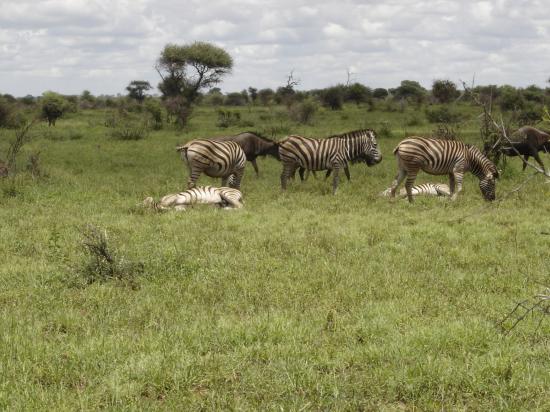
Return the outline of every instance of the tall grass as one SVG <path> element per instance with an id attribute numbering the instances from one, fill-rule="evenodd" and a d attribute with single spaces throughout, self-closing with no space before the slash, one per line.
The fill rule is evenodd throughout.
<path id="1" fill-rule="evenodd" d="M 0 181 L 0 351 L 0 410 L 146 409 L 181 410 L 548 410 L 550 406 L 549 344 L 550 326 L 546 321 L 537 332 L 526 323 L 505 338 L 495 325 L 520 299 L 534 293 L 550 281 L 549 236 L 550 188 L 541 176 L 531 180 L 522 191 L 490 206 L 483 201 L 475 178 L 467 174 L 464 191 L 456 202 L 432 198 L 418 199 L 414 205 L 377 196 L 391 183 L 397 168 L 390 152 L 405 134 L 403 118 L 425 115 L 407 107 L 405 113 L 370 111 L 365 107 L 346 107 L 344 116 L 321 108 L 310 125 L 284 120 L 293 133 L 322 137 L 354 129 L 390 125 L 390 136 L 378 139 L 385 159 L 375 167 L 351 166 L 352 182 L 342 181 L 337 197 L 331 195 L 331 183 L 321 178 L 294 182 L 283 195 L 279 185 L 280 164 L 270 158 L 259 160 L 262 176 L 257 179 L 248 167 L 242 185 L 246 203 L 244 210 L 229 212 L 207 208 L 167 214 L 144 213 L 137 205 L 148 195 L 157 197 L 184 188 L 186 172 L 173 147 L 189 139 L 242 131 L 237 126 L 217 129 L 215 109 L 198 108 L 186 129 L 153 131 L 138 141 L 112 140 L 102 125 L 102 114 L 88 111 L 58 122 L 56 129 L 82 130 L 82 139 L 54 140 L 38 137 L 27 144 L 21 156 L 41 150 L 40 161 L 50 177 L 38 180 L 23 172 L 13 182 Z M 88 223 L 103 228 L 116 239 L 117 255 L 142 264 L 147 276 L 139 278 L 139 288 L 122 287 L 118 281 L 93 282 L 84 288 L 74 287 L 71 262 L 82 261 L 81 228 Z M 523 179 L 519 161 L 510 160 L 507 174 L 497 183 L 497 198 L 512 189 Z M 474 109 L 461 107 L 466 119 L 460 134 L 469 143 L 476 143 L 478 131 Z M 261 120 L 263 109 L 237 109 L 258 128 L 275 127 L 281 120 Z M 423 121 L 409 127 L 416 133 L 430 133 L 435 126 Z M 418 181 L 442 181 L 442 177 L 419 176 Z M 203 176 L 199 184 L 220 184 Z"/>

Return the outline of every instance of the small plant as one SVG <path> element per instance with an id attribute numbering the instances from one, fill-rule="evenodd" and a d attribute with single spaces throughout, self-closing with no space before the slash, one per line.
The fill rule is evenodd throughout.
<path id="1" fill-rule="evenodd" d="M 239 124 L 241 120 L 241 116 L 239 112 L 234 112 L 227 110 L 219 109 L 217 112 L 218 119 L 216 125 L 217 127 L 222 128 L 227 128 L 231 126 L 235 126 Z"/>
<path id="2" fill-rule="evenodd" d="M 454 127 L 447 124 L 440 124 L 432 133 L 432 137 L 439 139 L 446 140 L 455 140 L 460 139 L 459 127 Z"/>
<path id="3" fill-rule="evenodd" d="M 26 168 L 33 178 L 39 178 L 45 176 L 44 172 L 41 170 L 40 163 L 40 151 L 33 153 L 29 156 Z"/>
<path id="4" fill-rule="evenodd" d="M 115 128 L 110 132 L 110 136 L 116 139 L 123 140 L 140 140 L 148 136 L 148 130 L 146 125 L 141 123 L 133 124 L 128 123 Z"/>
<path id="5" fill-rule="evenodd" d="M 385 121 L 383 121 L 380 126 L 376 131 L 377 136 L 386 138 L 390 138 L 392 137 L 391 126 L 389 122 Z"/>
<path id="6" fill-rule="evenodd" d="M 82 230 L 82 241 L 81 245 L 85 254 L 88 256 L 88 261 L 76 270 L 88 285 L 97 282 L 105 282 L 111 280 L 117 280 L 125 282 L 133 287 L 137 286 L 137 277 L 143 274 L 144 270 L 144 265 L 140 262 L 134 262 L 127 260 L 123 257 L 119 257 L 116 249 L 109 244 L 106 231 L 92 225 L 87 225 Z"/>

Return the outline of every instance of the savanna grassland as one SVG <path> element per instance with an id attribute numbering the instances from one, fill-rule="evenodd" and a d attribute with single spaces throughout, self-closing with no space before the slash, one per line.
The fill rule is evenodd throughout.
<path id="1" fill-rule="evenodd" d="M 364 107 L 347 106 L 344 111 L 321 110 L 310 125 L 295 124 L 284 116 L 284 108 L 239 108 L 244 126 L 218 129 L 214 109 L 199 107 L 185 130 L 165 128 L 136 141 L 113 139 L 102 110 L 82 111 L 60 119 L 56 127 L 34 125 L 31 141 L 24 146 L 19 159 L 19 174 L 0 183 L 0 409 L 6 410 L 198 410 L 550 410 L 550 321 L 536 329 L 537 319 L 526 319 L 505 337 L 496 324 L 519 302 L 550 285 L 550 186 L 541 175 L 533 178 L 520 191 L 490 205 L 483 201 L 476 178 L 467 174 L 464 191 L 456 202 L 434 198 L 420 198 L 412 205 L 378 196 L 391 183 L 397 169 L 391 150 L 405 135 L 430 133 L 435 126 L 426 122 L 423 112 L 410 107 L 404 112 L 367 111 Z M 378 140 L 385 159 L 373 168 L 360 164 L 351 167 L 352 182 L 341 179 L 338 195 L 331 196 L 331 183 L 311 176 L 306 183 L 292 182 L 286 194 L 281 193 L 279 179 L 281 165 L 273 158 L 259 159 L 259 179 L 248 164 L 242 186 L 246 204 L 244 210 L 226 211 L 205 207 L 179 213 L 154 213 L 139 206 L 146 195 L 157 197 L 184 189 L 187 172 L 174 149 L 177 144 L 194 138 L 256 130 L 279 138 L 290 132 L 319 137 L 365 127 L 387 130 Z M 82 248 L 83 227 L 91 224 L 106 231 L 109 245 L 140 270 L 131 282 L 116 279 L 88 284 L 82 274 L 88 260 Z M 521 172 L 520 159 L 510 159 L 496 190 L 501 199 L 533 172 Z M 460 135 L 466 141 L 479 144 L 477 110 L 465 105 Z M 40 150 L 41 178 L 25 171 L 26 155 Z M 1 131 L 0 150 L 5 151 L 13 131 Z M 446 181 L 443 177 L 420 175 L 417 182 Z M 200 184 L 220 184 L 203 175 Z"/>

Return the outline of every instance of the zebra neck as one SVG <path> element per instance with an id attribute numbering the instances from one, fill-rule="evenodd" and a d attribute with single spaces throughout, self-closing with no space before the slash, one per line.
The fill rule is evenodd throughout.
<path id="1" fill-rule="evenodd" d="M 485 168 L 486 170 L 483 160 L 481 152 L 469 150 L 469 168 L 470 172 L 480 179 L 484 178 L 486 173 Z"/>
<path id="2" fill-rule="evenodd" d="M 352 138 L 348 138 L 344 140 L 345 147 L 346 159 L 347 161 L 357 158 L 360 152 L 360 139 Z"/>

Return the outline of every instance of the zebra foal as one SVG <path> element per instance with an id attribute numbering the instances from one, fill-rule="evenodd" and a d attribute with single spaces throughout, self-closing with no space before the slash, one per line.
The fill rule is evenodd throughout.
<path id="1" fill-rule="evenodd" d="M 147 197 L 144 201 L 144 206 L 152 208 L 156 210 L 167 210 L 172 208 L 178 211 L 184 210 L 189 207 L 198 204 L 212 204 L 224 208 L 243 208 L 243 202 L 242 193 L 237 189 L 226 187 L 219 188 L 208 186 L 203 187 L 195 187 L 179 193 L 167 195 L 161 198 L 159 202 L 155 202 L 152 197 Z"/>
<path id="2" fill-rule="evenodd" d="M 435 175 L 449 175 L 451 200 L 455 200 L 462 187 L 464 173 L 469 171 L 480 179 L 479 187 L 484 198 L 491 201 L 495 199 L 495 179 L 499 177 L 498 171 L 494 164 L 477 148 L 459 141 L 451 140 L 444 140 L 420 137 L 409 137 L 398 144 L 393 153 L 396 157 L 398 165 L 398 173 L 391 187 L 391 196 L 395 197 L 396 190 L 400 183 L 406 178 L 405 186 L 409 202 L 413 202 L 412 188 L 419 170 Z"/>
<path id="3" fill-rule="evenodd" d="M 411 188 L 412 195 L 415 196 L 423 195 L 430 196 L 443 196 L 447 197 L 451 195 L 449 187 L 447 184 L 435 183 L 424 183 L 422 184 L 416 185 Z M 384 190 L 381 194 L 381 196 L 387 197 L 391 195 L 391 187 Z M 399 192 L 399 197 L 407 197 L 407 193 L 405 188 L 401 188 Z"/>
<path id="4" fill-rule="evenodd" d="M 203 139 L 199 139 L 191 141 L 184 145 L 175 147 L 180 154 L 182 159 L 186 164 L 189 170 L 188 188 L 193 188 L 202 172 L 211 177 L 222 177 L 221 186 L 227 186 L 228 182 L 230 187 L 239 189 L 241 180 L 244 173 L 246 158 L 245 154 L 241 148 L 237 143 L 230 141 L 219 141 Z"/>
<path id="5" fill-rule="evenodd" d="M 338 186 L 340 169 L 347 169 L 349 160 L 365 161 L 369 167 L 378 163 L 382 160 L 382 155 L 378 148 L 374 131 L 368 129 L 354 131 L 324 139 L 316 139 L 295 135 L 289 136 L 279 143 L 279 153 L 283 168 L 281 175 L 281 188 L 286 191 L 288 179 L 293 176 L 298 168 L 314 171 L 323 170 L 333 170 L 333 194 L 336 194 Z"/>

